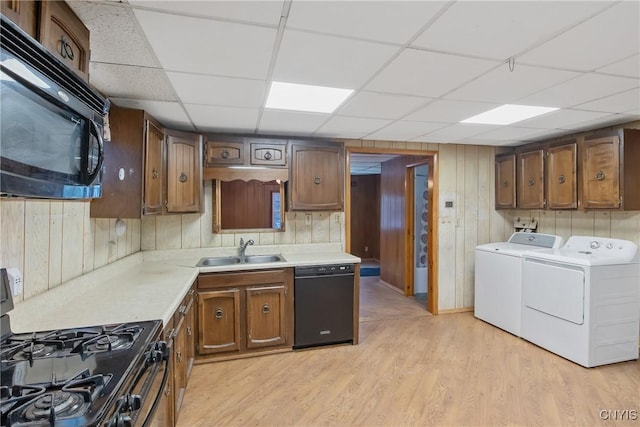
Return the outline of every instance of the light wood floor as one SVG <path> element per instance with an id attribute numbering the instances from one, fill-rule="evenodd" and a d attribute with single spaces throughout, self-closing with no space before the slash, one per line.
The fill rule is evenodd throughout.
<path id="1" fill-rule="evenodd" d="M 194 366 L 178 423 L 179 427 L 206 426 L 411 426 L 427 425 L 448 426 L 493 426 L 510 425 L 543 426 L 640 426 L 640 362 L 634 361 L 589 369 L 581 367 L 474 318 L 471 313 L 430 316 L 414 302 L 375 282 L 375 278 L 362 278 L 360 344 L 356 346 L 338 346 Z M 600 415 L 602 410 L 634 411 L 625 415 L 636 414 L 636 421 L 601 420 Z"/>

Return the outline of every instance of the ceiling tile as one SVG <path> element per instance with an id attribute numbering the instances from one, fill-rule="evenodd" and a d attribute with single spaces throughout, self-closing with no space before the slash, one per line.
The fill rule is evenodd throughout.
<path id="1" fill-rule="evenodd" d="M 257 108 L 261 107 L 264 101 L 265 91 L 265 81 L 224 77 L 218 77 L 185 73 L 168 72 L 167 75 L 173 86 L 178 96 L 183 102 L 192 104 L 221 105 L 243 107 L 253 107 Z"/>
<path id="2" fill-rule="evenodd" d="M 514 140 L 526 141 L 530 138 L 546 134 L 548 130 L 542 129 L 525 128 L 512 126 L 505 126 L 480 134 L 478 138 L 486 139 L 507 140 L 513 141 Z"/>
<path id="3" fill-rule="evenodd" d="M 566 126 L 610 115 L 610 113 L 606 113 L 589 111 L 581 111 L 566 109 L 561 109 L 530 119 L 521 121 L 516 124 L 520 127 L 525 127 L 540 129 L 567 129 Z"/>
<path id="4" fill-rule="evenodd" d="M 603 8 L 607 2 L 580 1 L 564 2 L 538 1 L 462 1 L 454 4 L 412 44 L 414 45 L 449 52 L 453 52 L 504 60 L 519 53 L 563 28 L 567 28 Z"/>
<path id="5" fill-rule="evenodd" d="M 197 127 L 199 131 L 206 132 L 241 132 L 245 133 L 254 132 L 259 110 L 257 109 L 249 108 L 212 106 L 185 104 L 187 112 Z"/>
<path id="6" fill-rule="evenodd" d="M 608 127 L 630 122 L 640 120 L 640 113 L 638 114 L 614 114 L 583 122 L 568 126 L 565 127 L 573 132 L 577 132 L 591 130 L 602 127 Z"/>
<path id="7" fill-rule="evenodd" d="M 601 75 L 590 73 L 569 81 L 560 84 L 527 97 L 518 100 L 516 104 L 544 106 L 564 108 L 582 104 L 608 95 L 612 93 L 620 92 L 637 86 L 637 79 Z"/>
<path id="8" fill-rule="evenodd" d="M 138 0 L 129 0 L 128 2 L 133 5 L 139 7 L 156 9 L 179 14 L 183 14 L 204 17 L 208 17 L 240 21 L 267 24 L 277 26 L 279 22 L 283 7 L 284 1 L 265 0 L 255 1 L 222 1 L 218 0 L 214 1 L 160 1 Z"/>
<path id="9" fill-rule="evenodd" d="M 160 122 L 165 127 L 186 131 L 194 131 L 195 129 L 181 104 L 177 102 L 171 102 L 144 100 L 129 99 L 123 98 L 110 98 L 112 103 L 121 107 L 143 110 L 150 114 L 154 118 Z"/>
<path id="10" fill-rule="evenodd" d="M 391 123 L 392 122 L 388 120 L 338 116 L 332 116 L 329 121 L 322 126 L 316 133 L 316 136 L 318 136 L 352 138 L 361 138 Z"/>
<path id="11" fill-rule="evenodd" d="M 640 25 L 638 25 L 640 13 L 640 1 L 622 1 L 607 10 L 532 50 L 526 53 L 519 58 L 524 63 L 557 67 L 578 70 L 591 71 L 638 53 L 640 49 Z"/>
<path id="12" fill-rule="evenodd" d="M 620 93 L 576 106 L 577 109 L 595 111 L 614 113 L 621 113 L 631 111 L 640 111 L 640 88 L 636 88 L 631 90 Z"/>
<path id="13" fill-rule="evenodd" d="M 411 49 L 406 49 L 400 55 L 369 83 L 365 89 L 393 93 L 431 97 L 438 97 L 485 72 L 489 69 L 496 66 L 496 62 L 465 58 L 458 56 L 442 54 Z"/>
<path id="14" fill-rule="evenodd" d="M 314 133 L 316 129 L 324 123 L 329 118 L 328 114 L 295 112 L 291 111 L 275 110 L 264 109 L 259 125 L 259 132 L 273 134 L 289 134 L 310 135 Z"/>
<path id="15" fill-rule="evenodd" d="M 499 104 L 461 101 L 441 100 L 437 100 L 432 103 L 410 115 L 404 119 L 408 120 L 452 123 L 456 123 L 480 113 L 484 112 L 499 106 Z"/>
<path id="16" fill-rule="evenodd" d="M 386 127 L 366 136 L 366 139 L 381 140 L 406 141 L 447 126 L 446 124 L 408 121 L 399 121 L 393 123 Z"/>
<path id="17" fill-rule="evenodd" d="M 430 1 L 426 2 L 410 1 L 395 1 L 391 2 L 375 1 L 293 1 L 287 22 L 287 27 L 310 30 L 338 35 L 362 38 L 372 40 L 404 44 L 434 16 L 447 2 Z"/>
<path id="18" fill-rule="evenodd" d="M 338 112 L 338 114 L 362 117 L 389 119 L 398 119 L 429 101 L 429 98 L 399 95 L 384 94 L 362 91 L 355 94 Z"/>
<path id="19" fill-rule="evenodd" d="M 177 71 L 192 72 L 196 70 L 200 73 L 227 76 L 262 79 L 266 78 L 276 33 L 276 29 L 165 14 L 140 10 L 134 10 L 140 24 L 163 67 L 169 71 Z"/>
<path id="20" fill-rule="evenodd" d="M 475 136 L 487 131 L 498 128 L 498 126 L 491 125 L 469 124 L 463 123 L 465 124 L 454 124 L 446 127 L 413 139 L 412 141 L 449 143 L 458 141 Z"/>
<path id="21" fill-rule="evenodd" d="M 599 72 L 631 77 L 640 78 L 640 55 L 635 55 L 625 59 L 598 69 L 598 73 Z"/>
<path id="22" fill-rule="evenodd" d="M 508 103 L 552 86 L 559 83 L 579 76 L 579 73 L 541 68 L 516 64 L 512 73 L 507 64 L 493 70 L 446 96 L 449 99 L 453 99 L 504 103 Z"/>
<path id="23" fill-rule="evenodd" d="M 290 30 L 285 30 L 273 73 L 273 80 L 282 82 L 308 84 L 349 89 L 356 89 L 360 87 L 397 51 L 397 47 L 386 45 Z"/>
<path id="24" fill-rule="evenodd" d="M 69 5 L 90 31 L 91 61 L 96 62 L 114 63 L 159 68 L 160 66 L 144 36 L 140 30 L 133 11 L 129 8 L 119 4 L 97 4 L 84 1 L 70 1 Z M 117 31 L 112 30 L 117 27 Z"/>
<path id="25" fill-rule="evenodd" d="M 164 72 L 159 69 L 112 64 L 100 63 L 90 63 L 89 72 L 91 85 L 93 85 L 106 96 L 113 97 L 148 99 L 167 101 L 177 101 L 175 94 Z"/>

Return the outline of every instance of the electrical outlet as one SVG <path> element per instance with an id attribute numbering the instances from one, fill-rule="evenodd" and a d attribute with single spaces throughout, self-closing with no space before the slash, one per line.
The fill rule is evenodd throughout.
<path id="1" fill-rule="evenodd" d="M 15 268 L 7 268 L 7 273 L 10 285 L 12 291 L 12 295 L 15 296 L 22 294 L 23 290 L 22 275 L 19 269 Z"/>
<path id="2" fill-rule="evenodd" d="M 368 246 L 365 246 L 364 249 L 365 252 L 368 252 L 369 250 Z"/>
<path id="3" fill-rule="evenodd" d="M 334 219 L 336 223 L 340 223 L 341 222 L 340 219 L 340 213 L 335 213 L 334 215 Z"/>
<path id="4" fill-rule="evenodd" d="M 310 214 L 305 214 L 305 225 L 311 225 L 312 221 L 312 215 Z"/>

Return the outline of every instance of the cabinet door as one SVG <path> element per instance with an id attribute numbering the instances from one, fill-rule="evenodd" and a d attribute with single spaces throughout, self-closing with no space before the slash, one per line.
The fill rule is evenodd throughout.
<path id="1" fill-rule="evenodd" d="M 518 154 L 518 166 L 517 164 L 518 178 L 517 207 L 527 209 L 537 209 L 545 207 L 544 192 L 544 150 L 536 150 L 534 151 Z"/>
<path id="2" fill-rule="evenodd" d="M 162 212 L 163 192 L 163 150 L 164 134 L 161 129 L 147 119 L 145 124 L 146 130 L 145 153 L 145 169 L 144 192 L 144 201 L 143 214 L 159 214 Z"/>
<path id="3" fill-rule="evenodd" d="M 204 160 L 205 166 L 228 165 L 241 165 L 245 163 L 245 145 L 241 142 L 227 142 L 207 141 L 205 145 Z"/>
<path id="4" fill-rule="evenodd" d="M 247 348 L 256 348 L 281 345 L 287 343 L 286 316 L 286 310 L 285 285 L 250 287 L 246 289 L 246 315 L 247 333 L 246 342 Z"/>
<path id="5" fill-rule="evenodd" d="M 186 351 L 186 335 L 185 320 L 182 314 L 178 314 L 179 318 L 177 321 L 174 333 L 173 353 L 174 377 L 174 417 L 177 419 L 181 405 L 183 401 L 184 393 L 186 389 L 186 370 L 187 366 Z"/>
<path id="6" fill-rule="evenodd" d="M 583 180 L 582 201 L 583 207 L 588 209 L 597 208 L 619 208 L 621 203 L 620 198 L 620 138 L 615 135 L 585 140 L 582 146 L 582 161 L 583 171 L 582 176 Z"/>
<path id="7" fill-rule="evenodd" d="M 508 209 L 516 207 L 516 159 L 515 155 L 511 154 L 510 155 L 496 156 L 495 161 L 495 209 Z"/>
<path id="8" fill-rule="evenodd" d="M 187 382 L 195 359 L 195 319 L 196 313 L 194 301 L 195 301 L 194 295 L 195 289 L 190 290 L 188 295 L 184 317 L 185 317 L 185 322 L 186 344 L 185 352 L 187 360 L 186 374 Z"/>
<path id="9" fill-rule="evenodd" d="M 338 146 L 320 147 L 292 144 L 290 191 L 290 202 L 292 210 L 342 210 L 344 203 L 344 171 L 343 148 Z"/>
<path id="10" fill-rule="evenodd" d="M 40 10 L 39 40 L 43 46 L 53 53 L 64 63 L 86 81 L 89 80 L 88 72 L 89 60 L 89 44 L 90 36 L 89 31 L 68 5 L 63 1 L 40 1 Z"/>
<path id="11" fill-rule="evenodd" d="M 167 131 L 167 212 L 171 213 L 190 212 L 199 212 L 201 206 L 202 184 L 201 147 L 200 137 L 197 135 L 171 131 Z"/>
<path id="12" fill-rule="evenodd" d="M 236 351 L 240 349 L 240 296 L 239 289 L 227 289 L 223 290 L 200 292 L 198 295 L 198 352 L 201 354 L 207 354 L 231 351 Z"/>
<path id="13" fill-rule="evenodd" d="M 578 207 L 577 196 L 577 178 L 576 174 L 577 160 L 577 143 L 573 142 L 565 145 L 550 147 L 547 151 L 546 161 L 547 165 L 546 186 L 548 194 L 548 207 L 551 209 L 574 209 Z"/>
<path id="14" fill-rule="evenodd" d="M 260 165 L 276 167 L 281 166 L 286 166 L 286 143 L 250 143 L 250 160 L 252 165 Z"/>

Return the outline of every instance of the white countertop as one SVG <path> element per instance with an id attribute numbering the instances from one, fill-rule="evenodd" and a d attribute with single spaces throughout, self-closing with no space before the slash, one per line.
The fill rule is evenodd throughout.
<path id="1" fill-rule="evenodd" d="M 12 332 L 25 332 L 160 319 L 167 324 L 183 298 L 200 273 L 277 268 L 284 267 L 346 263 L 360 263 L 360 258 L 344 253 L 334 244 L 312 244 L 308 245 L 259 246 L 247 248 L 247 255 L 264 254 L 282 254 L 284 262 L 257 264 L 241 264 L 201 268 L 194 267 L 202 257 L 236 255 L 237 248 L 210 248 L 139 252 L 60 285 L 44 293 L 18 303 L 10 314 Z"/>

